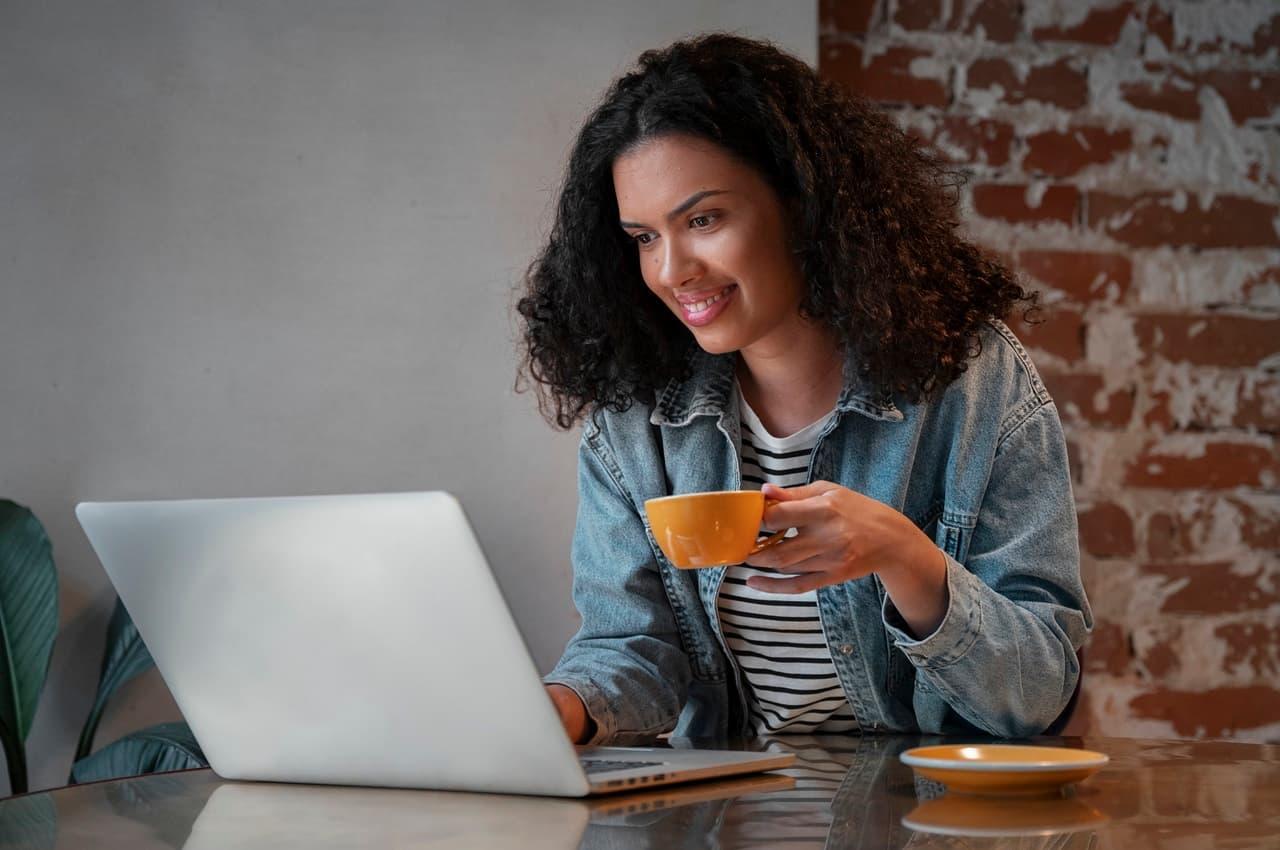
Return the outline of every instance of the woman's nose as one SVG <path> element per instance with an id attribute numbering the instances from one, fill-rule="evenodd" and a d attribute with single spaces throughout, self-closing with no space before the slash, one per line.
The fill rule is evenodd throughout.
<path id="1" fill-rule="evenodd" d="M 696 255 L 676 239 L 666 239 L 656 259 L 656 282 L 664 287 L 676 288 L 695 280 L 702 275 L 703 266 Z"/>

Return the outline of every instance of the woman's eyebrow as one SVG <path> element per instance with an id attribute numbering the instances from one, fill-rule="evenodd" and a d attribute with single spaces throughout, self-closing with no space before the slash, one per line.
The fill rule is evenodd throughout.
<path id="1" fill-rule="evenodd" d="M 687 211 L 704 199 L 708 197 L 727 193 L 728 190 L 713 189 L 700 191 L 692 195 L 665 216 L 668 222 Z M 626 221 L 620 221 L 621 228 L 640 228 L 645 225 Z"/>

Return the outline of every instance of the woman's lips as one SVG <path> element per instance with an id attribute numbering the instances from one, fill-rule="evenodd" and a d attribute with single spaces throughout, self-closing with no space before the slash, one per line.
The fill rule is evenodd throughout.
<path id="1" fill-rule="evenodd" d="M 737 286 L 731 284 L 719 292 L 701 301 L 690 304 L 681 302 L 680 306 L 682 314 L 686 323 L 695 327 L 705 326 L 716 319 L 728 306 L 731 300 L 736 296 Z"/>

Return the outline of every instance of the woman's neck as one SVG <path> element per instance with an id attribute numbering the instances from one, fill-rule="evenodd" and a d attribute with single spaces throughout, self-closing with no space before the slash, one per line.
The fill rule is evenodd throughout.
<path id="1" fill-rule="evenodd" d="M 834 407 L 843 386 L 843 356 L 835 337 L 823 327 L 810 326 L 805 333 L 791 335 L 786 344 L 772 347 L 756 346 L 739 352 L 737 374 L 740 388 L 747 402 L 770 433 L 779 437 L 792 434 L 822 417 Z"/>

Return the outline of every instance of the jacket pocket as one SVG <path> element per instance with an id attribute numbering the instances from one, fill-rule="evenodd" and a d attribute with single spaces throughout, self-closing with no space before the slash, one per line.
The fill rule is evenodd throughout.
<path id="1" fill-rule="evenodd" d="M 936 544 L 955 560 L 960 563 L 964 563 L 972 537 L 973 530 L 977 521 L 962 514 L 945 511 L 939 518 L 934 538 Z"/>

